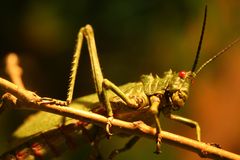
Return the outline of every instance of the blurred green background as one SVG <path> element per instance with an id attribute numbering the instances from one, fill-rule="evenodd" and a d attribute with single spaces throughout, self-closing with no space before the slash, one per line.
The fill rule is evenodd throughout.
<path id="1" fill-rule="evenodd" d="M 94 29 L 100 61 L 105 77 L 119 85 L 132 81 L 137 81 L 141 74 L 155 73 L 161 76 L 163 72 L 170 68 L 177 71 L 190 69 L 192 65 L 199 39 L 204 11 L 204 5 L 208 3 L 208 12 L 207 23 L 200 62 L 202 63 L 240 35 L 240 1 L 236 0 L 226 1 L 222 0 L 200 1 L 185 0 L 155 1 L 138 0 L 126 1 L 100 1 L 94 0 L 68 1 L 64 0 L 52 1 L 12 1 L 0 1 L 0 57 L 2 62 L 0 70 L 1 76 L 7 78 L 4 71 L 4 57 L 9 52 L 15 52 L 21 57 L 21 65 L 25 71 L 23 76 L 25 85 L 28 89 L 35 91 L 40 95 L 62 99 L 66 98 L 69 71 L 77 35 L 79 28 L 90 23 Z M 240 57 L 239 53 L 240 49 L 239 45 L 203 70 L 194 84 L 190 98 L 186 106 L 179 114 L 198 121 L 202 128 L 203 141 L 219 143 L 228 150 L 240 153 L 239 138 L 240 132 L 239 123 L 240 103 L 240 73 L 239 69 Z M 116 159 L 175 159 L 181 157 L 195 159 L 199 158 L 196 154 L 168 145 L 162 144 L 162 154 L 158 156 L 153 153 L 155 145 L 152 140 L 142 139 L 132 150 L 121 155 Z M 6 150 L 7 140 L 11 134 L 27 115 L 34 112 L 26 111 L 9 111 L 1 114 L 0 119 L 0 153 Z M 74 97 L 82 96 L 94 92 L 94 87 L 92 79 L 89 59 L 85 48 L 81 56 L 79 72 Z M 194 131 L 182 125 L 163 119 L 163 129 L 189 137 L 194 137 Z M 112 149 L 122 147 L 126 139 L 113 137 L 110 141 L 106 140 L 101 144 L 103 153 L 108 154 Z M 58 159 L 80 159 L 81 150 L 69 151 Z"/>

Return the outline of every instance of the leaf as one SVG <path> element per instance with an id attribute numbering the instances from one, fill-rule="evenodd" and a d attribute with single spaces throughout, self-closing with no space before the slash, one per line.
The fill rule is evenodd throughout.
<path id="1" fill-rule="evenodd" d="M 29 116 L 17 130 L 13 133 L 11 141 L 11 150 L 9 147 L 8 151 L 1 155 L 0 159 L 7 159 L 12 156 L 12 157 L 16 157 L 20 155 L 26 156 L 22 159 L 34 158 L 37 154 L 41 154 L 44 158 L 49 157 L 53 157 L 57 156 L 61 154 L 65 151 L 74 146 L 80 146 L 85 147 L 85 145 L 90 143 L 83 142 L 87 140 L 86 136 L 80 136 L 84 134 L 82 124 L 79 123 L 79 120 L 77 120 L 66 117 L 65 122 L 63 127 L 63 116 L 41 111 L 36 113 Z M 69 106 L 78 109 L 89 111 L 98 103 L 98 98 L 96 94 L 92 94 L 84 97 L 79 98 L 73 101 Z M 92 124 L 83 124 L 84 128 L 90 133 L 92 128 Z M 84 141 L 78 139 L 85 139 Z"/>
<path id="2" fill-rule="evenodd" d="M 13 134 L 13 138 L 15 139 L 19 139 L 29 137 L 37 134 L 41 132 L 45 132 L 51 129 L 57 128 L 61 126 L 63 121 L 63 117 L 62 116 L 46 112 L 41 111 L 36 113 L 29 116 L 24 122 Z M 96 94 L 92 94 L 92 95 L 85 96 L 77 99 L 72 102 L 69 106 L 78 109 L 88 111 L 90 111 L 98 101 L 97 95 Z M 70 118 L 66 118 L 65 126 L 66 125 L 78 121 Z"/>

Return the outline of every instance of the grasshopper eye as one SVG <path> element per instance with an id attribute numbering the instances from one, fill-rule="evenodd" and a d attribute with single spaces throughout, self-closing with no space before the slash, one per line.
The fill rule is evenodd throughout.
<path id="1" fill-rule="evenodd" d="M 178 71 L 178 76 L 183 79 L 184 78 L 186 77 L 186 71 L 180 71 L 179 73 Z"/>

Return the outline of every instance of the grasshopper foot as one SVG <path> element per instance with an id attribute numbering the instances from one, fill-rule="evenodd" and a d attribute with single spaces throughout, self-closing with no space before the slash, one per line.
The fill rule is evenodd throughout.
<path id="1" fill-rule="evenodd" d="M 222 148 L 220 144 L 214 143 L 207 143 L 210 145 L 217 148 L 221 149 Z"/>
<path id="2" fill-rule="evenodd" d="M 160 133 L 158 133 L 156 139 L 156 151 L 153 153 L 160 154 L 161 153 L 161 149 L 160 151 L 161 146 L 161 142 L 162 136 L 161 138 Z"/>
<path id="3" fill-rule="evenodd" d="M 53 104 L 63 106 L 67 106 L 69 104 L 68 101 L 63 101 L 51 98 L 47 97 L 42 97 L 39 103 L 40 104 Z"/>
<path id="4" fill-rule="evenodd" d="M 206 152 L 208 151 L 202 150 L 201 151 L 199 154 L 200 156 L 204 158 L 208 156 L 207 155 L 210 153 Z M 214 147 L 221 149 L 222 148 L 220 144 L 212 143 L 205 143 L 207 144 Z"/>
<path id="5" fill-rule="evenodd" d="M 112 123 L 113 117 L 108 117 L 107 125 L 106 125 L 107 139 L 110 139 L 110 135 L 111 137 L 113 135 L 110 130 L 111 126 L 112 128 Z"/>

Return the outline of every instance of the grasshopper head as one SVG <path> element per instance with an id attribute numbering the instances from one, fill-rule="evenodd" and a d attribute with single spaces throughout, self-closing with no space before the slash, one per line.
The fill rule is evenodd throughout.
<path id="1" fill-rule="evenodd" d="M 211 62 L 231 48 L 234 45 L 240 41 L 240 37 L 231 43 L 226 47 L 209 59 L 204 63 L 196 70 L 197 65 L 199 58 L 200 53 L 203 39 L 206 22 L 207 12 L 207 6 L 205 6 L 204 21 L 203 19 L 202 29 L 198 46 L 194 62 L 191 71 L 185 72 L 186 71 L 181 71 L 178 73 L 172 73 L 172 77 L 168 84 L 168 86 L 166 89 L 165 97 L 166 102 L 167 102 L 171 103 L 169 104 L 173 110 L 176 110 L 184 106 L 186 100 L 187 100 L 189 92 L 190 85 L 191 85 L 193 80 L 204 67 Z"/>
<path id="2" fill-rule="evenodd" d="M 194 62 L 191 71 L 185 72 L 186 71 L 181 71 L 177 74 L 178 73 L 173 74 L 166 91 L 165 96 L 166 101 L 169 101 L 172 109 L 176 110 L 184 106 L 186 100 L 187 100 L 189 92 L 190 85 L 191 85 L 193 80 L 204 67 L 211 62 L 231 48 L 234 45 L 240 41 L 240 37 L 231 43 L 226 47 L 209 59 L 204 63 L 196 70 L 197 65 L 199 58 L 200 53 L 203 39 L 206 22 L 207 12 L 207 6 L 205 6 L 204 21 L 203 19 L 202 29 L 198 46 Z M 166 100 L 168 96 L 169 100 Z"/>
<path id="3" fill-rule="evenodd" d="M 194 62 L 191 71 L 185 72 L 186 71 L 181 71 L 177 73 L 170 70 L 169 71 L 164 73 L 164 77 L 162 78 L 161 78 L 157 76 L 153 76 L 152 74 L 148 75 L 143 75 L 141 78 L 141 82 L 143 83 L 144 93 L 149 97 L 154 96 L 152 95 L 159 97 L 160 100 L 161 98 L 161 104 L 160 108 L 162 107 L 169 108 L 173 110 L 177 110 L 184 106 L 185 103 L 188 98 L 189 90 L 193 80 L 204 67 L 211 62 L 231 48 L 234 45 L 239 42 L 240 42 L 240 38 L 237 39 L 231 43 L 229 45 L 209 59 L 204 63 L 196 70 L 202 44 L 205 27 L 206 23 L 207 11 L 207 6 L 205 6 L 204 21 L 203 19 L 202 29 L 198 46 Z"/>
<path id="4" fill-rule="evenodd" d="M 171 104 L 169 104 L 173 110 L 177 110 L 182 107 L 183 107 L 188 97 L 190 85 L 192 84 L 192 81 L 196 76 L 195 70 L 197 65 L 201 48 L 204 32 L 206 23 L 207 11 L 207 6 L 205 6 L 204 18 L 202 26 L 202 29 L 196 55 L 195 58 L 191 71 L 185 72 L 186 71 L 181 71 L 177 73 L 174 74 L 169 84 L 168 89 L 166 92 L 166 97 L 170 98 L 168 99 L 165 100 Z"/>
<path id="5" fill-rule="evenodd" d="M 166 89 L 165 95 L 166 103 L 167 101 L 173 110 L 177 110 L 184 106 L 185 103 L 188 98 L 189 90 L 193 80 L 195 76 L 195 73 L 190 71 L 186 72 L 187 71 L 181 71 L 177 73 L 173 73 L 171 80 L 170 80 Z"/>
<path id="6" fill-rule="evenodd" d="M 163 79 L 157 76 L 153 76 L 152 74 L 148 75 L 143 75 L 141 78 L 141 82 L 143 83 L 144 89 L 144 93 L 149 97 L 154 96 L 152 95 L 159 97 L 160 100 L 161 98 L 161 106 L 170 108 L 169 107 L 174 110 L 177 110 L 183 106 L 184 106 L 186 100 L 187 100 L 189 92 L 189 89 L 193 80 L 195 76 L 195 73 L 190 71 L 188 72 L 182 71 L 178 73 L 174 72 L 170 70 L 166 72 L 165 71 Z"/>

